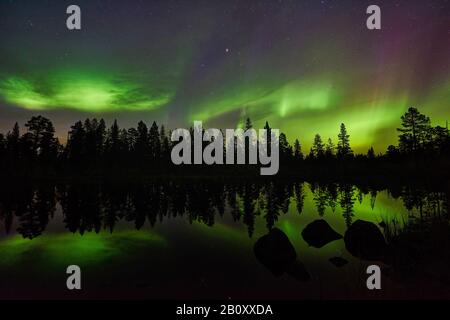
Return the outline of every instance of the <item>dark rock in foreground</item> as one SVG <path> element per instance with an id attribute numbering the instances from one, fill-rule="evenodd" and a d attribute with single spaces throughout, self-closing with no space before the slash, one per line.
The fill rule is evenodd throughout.
<path id="1" fill-rule="evenodd" d="M 276 276 L 280 276 L 285 273 L 288 274 L 298 281 L 306 281 L 310 280 L 310 276 L 304 265 L 296 259 L 297 255 L 293 246 L 286 235 L 281 230 L 274 228 L 266 235 L 262 237 L 255 243 L 254 250 L 257 259 Z"/>
<path id="2" fill-rule="evenodd" d="M 384 237 L 379 228 L 373 223 L 361 220 L 357 220 L 348 228 L 344 236 L 345 245 L 347 250 L 354 256 L 366 260 L 382 260 L 385 258 L 387 247 Z"/>
<path id="3" fill-rule="evenodd" d="M 267 234 L 258 239 L 254 246 L 254 251 L 256 258 L 276 276 L 280 276 L 285 272 L 287 267 L 295 262 L 297 256 L 293 246 L 286 235 L 281 230 L 274 228 Z"/>
<path id="4" fill-rule="evenodd" d="M 333 230 L 328 223 L 324 220 L 316 220 L 306 226 L 302 232 L 302 236 L 305 241 L 311 246 L 316 248 L 320 248 L 331 242 L 342 238 L 342 235 Z"/>

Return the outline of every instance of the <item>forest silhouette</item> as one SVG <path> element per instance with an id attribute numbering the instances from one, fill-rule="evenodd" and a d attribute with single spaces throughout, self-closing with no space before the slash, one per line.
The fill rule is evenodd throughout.
<path id="1" fill-rule="evenodd" d="M 284 132 L 279 134 L 280 172 L 275 176 L 261 178 L 258 165 L 211 166 L 203 165 L 173 165 L 170 158 L 171 149 L 170 132 L 155 122 L 149 128 L 141 120 L 136 128 L 121 129 L 116 120 L 109 129 L 104 120 L 92 119 L 77 122 L 71 126 L 66 145 L 59 144 L 52 121 L 42 116 L 34 116 L 25 125 L 26 131 L 21 134 L 18 123 L 5 135 L 0 135 L 0 173 L 4 183 L 0 185 L 0 222 L 6 234 L 19 233 L 23 238 L 34 239 L 51 231 L 52 221 L 59 216 L 65 230 L 75 234 L 113 232 L 130 222 L 137 231 L 152 228 L 166 220 L 178 218 L 212 227 L 225 218 L 244 226 L 242 231 L 255 241 L 253 248 L 256 259 L 276 277 L 286 274 L 299 281 L 310 281 L 310 267 L 302 263 L 301 256 L 282 229 L 278 228 L 284 216 L 310 214 L 310 202 L 317 218 L 303 227 L 299 234 L 308 245 L 319 249 L 336 240 L 342 240 L 346 249 L 354 258 L 370 261 L 380 261 L 392 267 L 389 272 L 396 277 L 414 279 L 426 272 L 442 261 L 449 261 L 450 233 L 448 222 L 450 191 L 449 187 L 450 135 L 447 127 L 432 126 L 430 119 L 413 107 L 402 116 L 398 132 L 398 145 L 388 147 L 385 153 L 376 154 L 371 146 L 366 154 L 354 154 L 351 145 L 351 137 L 343 123 L 338 130 L 336 145 L 330 138 L 325 144 L 318 133 L 311 148 L 305 155 L 297 138 L 291 146 Z M 370 198 L 370 206 L 374 209 L 379 192 L 387 192 L 391 199 L 400 199 L 408 213 L 399 221 L 387 214 L 378 224 L 363 220 L 357 209 L 365 197 Z M 339 215 L 346 227 L 345 232 L 337 233 L 325 219 L 330 212 Z M 329 262 L 339 268 L 348 263 L 343 257 L 330 255 Z M 446 272 L 432 273 L 433 280 L 450 281 Z M 246 119 L 244 129 L 249 130 L 253 127 L 250 119 Z M 261 236 L 261 226 L 267 230 L 267 234 Z M 264 128 L 271 130 L 267 121 Z"/>
<path id="2" fill-rule="evenodd" d="M 70 127 L 65 145 L 61 144 L 55 134 L 55 130 L 52 121 L 42 116 L 34 116 L 25 124 L 26 132 L 22 133 L 17 122 L 7 134 L 0 134 L 0 175 L 11 176 L 63 179 L 63 178 L 102 177 L 110 178 L 119 177 L 143 178 L 158 175 L 202 176 L 239 174 L 239 176 L 255 176 L 259 173 L 255 165 L 223 166 L 212 165 L 178 166 L 173 165 L 170 158 L 171 149 L 174 144 L 170 139 L 171 132 L 153 122 L 150 128 L 141 120 L 135 128 L 124 129 L 119 127 L 117 119 L 108 129 L 103 119 L 87 119 L 83 122 L 78 121 Z M 398 146 L 390 145 L 384 153 L 376 154 L 372 146 L 368 147 L 367 154 L 355 154 L 351 147 L 350 136 L 344 123 L 340 125 L 336 145 L 330 137 L 325 143 L 320 134 L 316 134 L 309 152 L 302 151 L 302 144 L 297 138 L 291 146 L 285 133 L 279 134 L 280 170 L 279 175 L 301 177 L 307 179 L 334 179 L 341 178 L 364 179 L 378 179 L 382 175 L 384 179 L 425 179 L 446 178 L 450 161 L 450 135 L 448 127 L 432 126 L 430 119 L 415 108 L 409 108 L 401 118 L 401 125 L 398 129 Z M 247 118 L 243 128 L 247 130 L 253 128 L 251 120 Z M 271 130 L 270 125 L 266 122 L 265 129 Z M 246 139 L 246 150 L 251 142 Z"/>

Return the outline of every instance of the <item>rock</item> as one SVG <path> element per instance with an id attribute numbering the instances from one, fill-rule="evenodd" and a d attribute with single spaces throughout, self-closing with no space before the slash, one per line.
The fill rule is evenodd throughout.
<path id="1" fill-rule="evenodd" d="M 383 235 L 378 227 L 373 223 L 361 220 L 357 220 L 348 228 L 344 236 L 344 240 L 346 248 L 353 256 L 366 260 L 382 260 L 385 258 L 387 246 Z"/>
<path id="2" fill-rule="evenodd" d="M 349 262 L 345 259 L 340 257 L 334 257 L 329 259 L 330 262 L 337 267 L 341 267 L 347 264 Z"/>
<path id="3" fill-rule="evenodd" d="M 280 276 L 285 272 L 287 267 L 295 262 L 297 256 L 293 246 L 286 235 L 281 230 L 274 228 L 267 234 L 258 239 L 254 246 L 254 251 L 256 258 L 276 276 Z"/>
<path id="4" fill-rule="evenodd" d="M 333 230 L 325 220 L 315 220 L 304 228 L 302 232 L 302 236 L 305 241 L 311 246 L 316 248 L 320 248 L 331 242 L 342 238 L 342 235 Z"/>

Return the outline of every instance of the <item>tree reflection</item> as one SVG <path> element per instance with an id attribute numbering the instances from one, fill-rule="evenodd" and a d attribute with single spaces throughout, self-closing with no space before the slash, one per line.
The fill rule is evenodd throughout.
<path id="1" fill-rule="evenodd" d="M 146 224 L 154 226 L 166 219 L 183 217 L 191 223 L 198 222 L 212 227 L 216 222 L 217 216 L 230 215 L 234 221 L 244 224 L 247 228 L 248 236 L 252 238 L 258 220 L 263 219 L 268 231 L 275 227 L 281 215 L 287 214 L 290 209 L 301 214 L 305 209 L 305 200 L 310 197 L 316 209 L 317 217 L 326 215 L 328 210 L 332 215 L 338 205 L 346 225 L 350 227 L 356 214 L 354 205 L 367 197 L 372 209 L 376 206 L 375 200 L 382 187 L 366 186 L 358 186 L 346 183 L 306 183 L 281 181 L 233 182 L 223 182 L 211 180 L 200 180 L 195 182 L 181 181 L 155 181 L 143 183 L 132 183 L 50 184 L 31 186 L 26 184 L 19 186 L 4 186 L 0 188 L 0 220 L 6 233 L 10 233 L 13 226 L 23 237 L 31 239 L 42 234 L 59 205 L 62 211 L 63 222 L 66 229 L 74 233 L 99 232 L 103 229 L 112 233 L 120 221 L 133 222 L 136 229 L 140 229 Z M 410 213 L 409 220 L 423 223 L 437 219 L 447 219 L 449 204 L 448 192 L 410 186 L 402 187 L 396 186 L 388 189 L 388 195 L 395 199 L 400 197 L 405 207 Z M 386 232 L 391 233 L 394 228 L 398 230 L 398 225 L 392 227 L 392 221 L 383 221 L 382 226 Z"/>

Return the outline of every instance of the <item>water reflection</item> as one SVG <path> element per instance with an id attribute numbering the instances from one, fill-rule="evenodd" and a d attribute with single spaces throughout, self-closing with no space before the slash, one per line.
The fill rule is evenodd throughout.
<path id="1" fill-rule="evenodd" d="M 373 261 L 383 265 L 383 275 L 394 282 L 398 280 L 413 281 L 423 293 L 423 282 L 444 285 L 450 281 L 446 271 L 450 265 L 450 230 L 448 224 L 449 191 L 408 186 L 379 187 L 338 183 L 307 183 L 280 181 L 249 183 L 226 183 L 209 180 L 191 181 L 163 181 L 143 183 L 116 183 L 17 185 L 0 187 L 0 249 L 3 259 L 0 263 L 0 270 L 11 275 L 0 288 L 18 286 L 29 270 L 57 270 L 75 262 L 92 267 L 92 283 L 96 283 L 98 290 L 109 287 L 110 279 L 122 278 L 139 288 L 156 287 L 160 298 L 164 291 L 167 297 L 173 297 L 167 283 L 173 281 L 173 289 L 181 282 L 197 297 L 222 296 L 225 289 L 242 298 L 272 297 L 273 292 L 283 291 L 286 297 L 310 296 L 319 291 L 323 295 L 323 282 L 335 283 L 335 287 L 359 296 L 360 291 L 347 287 L 351 283 L 364 285 L 364 268 L 358 265 Z M 105 265 L 111 266 L 106 274 L 101 282 Z M 186 274 L 175 271 L 182 264 Z M 57 287 L 60 280 L 48 280 Z M 119 296 L 125 287 L 113 291 Z M 312 286 L 299 288 L 294 283 Z M 450 295 L 450 285 L 443 290 Z"/>
<path id="2" fill-rule="evenodd" d="M 61 208 L 65 228 L 73 233 L 98 232 L 104 228 L 112 232 L 119 221 L 132 221 L 138 231 L 146 222 L 152 226 L 170 217 L 185 217 L 191 223 L 195 221 L 213 227 L 217 215 L 221 217 L 226 213 L 230 214 L 234 221 L 243 223 L 247 229 L 249 237 L 253 236 L 256 219 L 264 219 L 268 232 L 274 227 L 281 216 L 288 213 L 291 203 L 295 203 L 296 212 L 302 215 L 306 194 L 310 193 L 318 218 L 323 217 L 328 209 L 334 214 L 338 206 L 341 210 L 343 219 L 347 227 L 351 226 L 355 215 L 354 208 L 355 202 L 362 203 L 363 197 L 369 197 L 371 210 L 375 208 L 377 195 L 385 191 L 390 199 L 401 199 L 404 207 L 410 214 L 406 217 L 402 217 L 403 221 L 392 219 L 391 214 L 387 214 L 380 222 L 380 226 L 388 239 L 399 232 L 404 225 L 422 223 L 438 218 L 446 218 L 449 205 L 448 193 L 409 187 L 401 187 L 384 190 L 347 184 L 333 183 L 324 184 L 314 183 L 290 183 L 282 182 L 227 184 L 214 182 L 200 181 L 186 183 L 170 181 L 166 182 L 135 184 L 74 184 L 30 186 L 26 185 L 2 187 L 0 191 L 0 217 L 6 234 L 10 233 L 14 219 L 18 224 L 17 232 L 25 238 L 32 239 L 42 234 L 54 215 L 58 204 Z M 327 233 L 327 229 L 311 233 Z"/>

